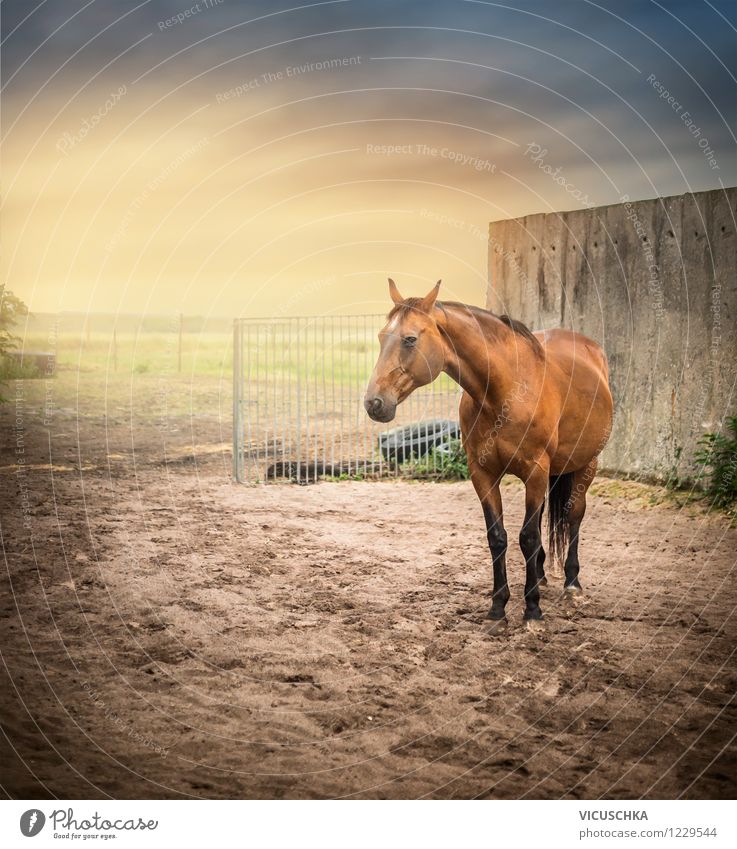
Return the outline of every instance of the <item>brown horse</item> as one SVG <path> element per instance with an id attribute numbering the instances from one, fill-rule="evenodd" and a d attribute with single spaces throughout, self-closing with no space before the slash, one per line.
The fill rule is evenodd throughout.
<path id="1" fill-rule="evenodd" d="M 533 333 L 516 320 L 465 304 L 436 301 L 441 281 L 423 298 L 403 298 L 390 278 L 390 293 L 395 305 L 379 335 L 381 350 L 365 395 L 365 409 L 373 420 L 386 423 L 394 419 L 396 407 L 418 387 L 431 383 L 443 371 L 461 385 L 460 424 L 472 482 L 482 504 L 493 565 L 493 588 L 490 631 L 497 634 L 506 628 L 505 606 L 510 596 L 506 573 L 507 536 L 504 529 L 500 485 L 503 474 L 514 474 L 526 484 L 525 517 L 519 540 L 526 564 L 524 620 L 529 628 L 542 628 L 539 586 L 546 584 L 540 524 L 547 494 L 549 505 L 549 549 L 552 557 L 564 559 L 564 592 L 570 596 L 580 594 L 578 548 L 579 528 L 585 512 L 587 491 L 597 469 L 597 458 L 611 431 L 613 408 L 606 355 L 598 344 L 581 334 L 559 329 Z"/>

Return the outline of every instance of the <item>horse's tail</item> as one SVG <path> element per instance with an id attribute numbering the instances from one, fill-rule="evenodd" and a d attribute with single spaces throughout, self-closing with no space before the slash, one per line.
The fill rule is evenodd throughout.
<path id="1" fill-rule="evenodd" d="M 569 522 L 568 517 L 572 492 L 573 472 L 560 475 L 550 475 L 549 482 L 548 505 L 548 552 L 552 563 L 563 563 L 569 540 Z"/>

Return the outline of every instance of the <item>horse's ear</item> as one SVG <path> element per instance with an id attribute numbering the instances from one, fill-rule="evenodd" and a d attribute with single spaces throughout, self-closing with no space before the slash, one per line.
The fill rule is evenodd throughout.
<path id="1" fill-rule="evenodd" d="M 421 310 L 429 314 L 432 310 L 435 304 L 439 291 L 441 283 L 439 279 L 434 287 L 422 300 L 420 306 Z"/>
<path id="2" fill-rule="evenodd" d="M 398 305 L 404 302 L 404 299 L 399 292 L 394 281 L 390 278 L 388 278 L 390 295 L 394 303 Z"/>

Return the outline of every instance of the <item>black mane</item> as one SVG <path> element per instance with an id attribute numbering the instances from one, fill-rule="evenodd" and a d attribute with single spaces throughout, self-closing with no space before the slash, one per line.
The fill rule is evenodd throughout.
<path id="1" fill-rule="evenodd" d="M 506 314 L 496 316 L 499 320 L 519 335 L 527 339 L 532 344 L 535 349 L 541 349 L 541 343 L 531 330 L 522 322 L 509 316 Z"/>

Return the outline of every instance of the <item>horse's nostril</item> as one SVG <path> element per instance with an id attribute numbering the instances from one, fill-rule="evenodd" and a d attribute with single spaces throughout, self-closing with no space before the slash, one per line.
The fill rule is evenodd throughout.
<path id="1" fill-rule="evenodd" d="M 365 404 L 367 411 L 371 414 L 376 414 L 380 413 L 384 405 L 382 399 L 375 397 L 367 400 Z"/>

